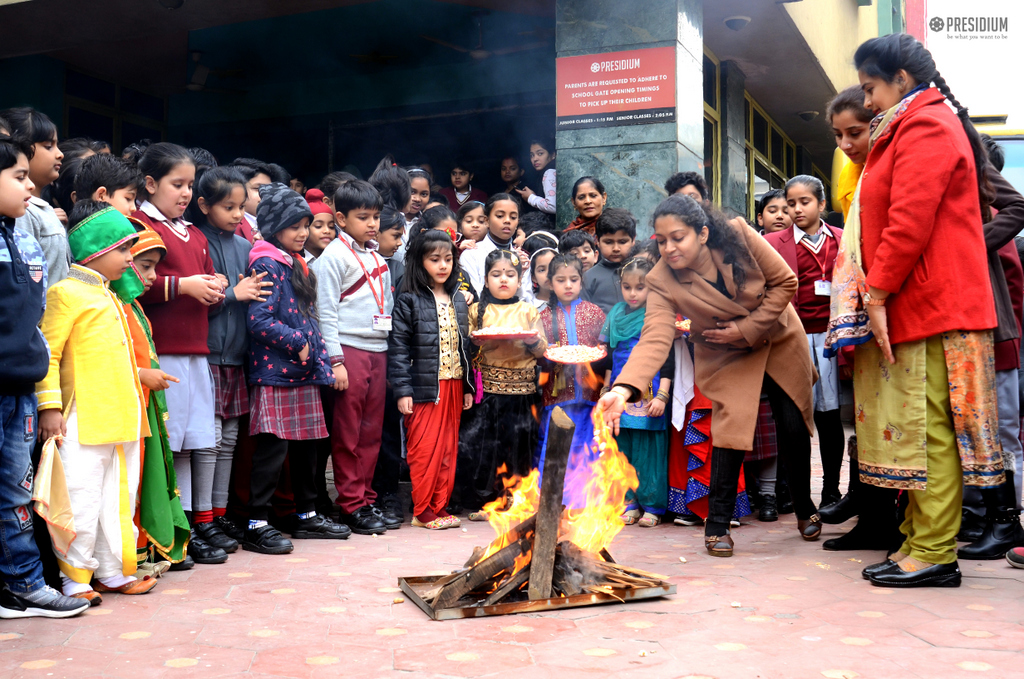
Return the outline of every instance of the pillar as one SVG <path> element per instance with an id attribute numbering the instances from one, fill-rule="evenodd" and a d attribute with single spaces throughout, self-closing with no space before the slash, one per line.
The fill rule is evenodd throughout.
<path id="1" fill-rule="evenodd" d="M 703 150 L 703 103 L 702 86 L 703 34 L 702 0 L 645 0 L 641 2 L 624 2 L 620 0 L 556 0 L 556 48 L 558 57 L 673 46 L 676 53 L 676 121 L 558 131 L 556 135 L 557 163 L 557 228 L 562 229 L 577 216 L 571 205 L 571 187 L 577 178 L 587 175 L 598 176 L 608 191 L 608 206 L 629 209 L 638 220 L 638 237 L 649 237 L 652 233 L 650 219 L 654 209 L 666 196 L 663 183 L 675 172 L 689 170 L 702 172 Z"/>
<path id="2" fill-rule="evenodd" d="M 720 203 L 722 208 L 729 208 L 742 215 L 747 215 L 748 209 L 747 201 L 748 177 L 746 162 L 746 143 L 745 76 L 736 63 L 732 61 L 725 61 L 720 65 L 721 137 L 721 190 Z"/>

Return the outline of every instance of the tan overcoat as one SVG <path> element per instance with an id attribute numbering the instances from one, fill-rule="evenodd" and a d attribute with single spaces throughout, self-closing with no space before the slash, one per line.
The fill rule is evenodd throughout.
<path id="1" fill-rule="evenodd" d="M 674 271 L 662 259 L 647 276 L 649 290 L 646 318 L 640 339 L 616 382 L 642 391 L 664 364 L 675 336 L 674 324 L 677 313 L 691 319 L 691 339 L 695 347 L 695 383 L 712 402 L 712 439 L 715 447 L 752 451 L 762 380 L 767 373 L 792 399 L 801 410 L 809 432 L 813 432 L 813 385 L 818 377 L 810 361 L 808 342 L 799 317 L 790 302 L 798 287 L 798 279 L 780 255 L 752 228 L 744 224 L 738 228 L 755 264 L 749 268 L 743 288 L 736 290 L 732 265 L 724 263 L 722 251 L 711 249 L 712 257 L 733 299 L 729 299 L 691 269 Z M 744 338 L 730 345 L 708 343 L 702 339 L 702 331 L 717 328 L 717 322 L 735 321 Z"/>

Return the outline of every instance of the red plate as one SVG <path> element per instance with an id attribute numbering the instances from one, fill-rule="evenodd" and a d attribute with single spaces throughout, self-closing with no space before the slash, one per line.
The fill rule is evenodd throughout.
<path id="1" fill-rule="evenodd" d="M 606 356 L 606 351 L 601 347 L 591 347 L 583 345 L 565 345 L 549 347 L 545 352 L 544 356 L 553 362 L 565 364 L 577 364 L 590 363 L 601 359 Z"/>
<path id="2" fill-rule="evenodd" d="M 516 333 L 484 334 L 478 331 L 471 334 L 471 338 L 478 341 L 499 340 L 505 340 L 509 341 L 520 340 L 535 340 L 538 336 L 538 332 L 534 330 Z"/>

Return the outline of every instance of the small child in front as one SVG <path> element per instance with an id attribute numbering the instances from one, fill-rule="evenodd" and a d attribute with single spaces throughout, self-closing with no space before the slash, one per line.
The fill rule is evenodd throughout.
<path id="1" fill-rule="evenodd" d="M 40 438 L 62 436 L 59 446 L 77 534 L 65 554 L 57 553 L 65 595 L 85 598 L 95 605 L 101 598 L 98 592 L 145 594 L 157 584 L 151 577 L 136 578 L 136 530 L 132 519 L 140 473 L 140 442 L 145 414 L 144 400 L 128 322 L 120 301 L 109 286 L 132 266 L 131 248 L 137 239 L 135 226 L 112 206 L 94 214 L 69 229 L 68 240 L 74 262 L 67 278 L 49 289 L 42 329 L 52 352 L 47 376 L 37 386 Z M 135 294 L 142 293 L 141 281 Z"/>
<path id="2" fill-rule="evenodd" d="M 585 298 L 602 308 L 605 313 L 609 313 L 612 307 L 624 300 L 617 271 L 633 246 L 636 235 L 636 220 L 629 211 L 621 208 L 607 208 L 596 221 L 596 234 L 601 259 L 593 268 L 586 272 L 584 279 Z"/>

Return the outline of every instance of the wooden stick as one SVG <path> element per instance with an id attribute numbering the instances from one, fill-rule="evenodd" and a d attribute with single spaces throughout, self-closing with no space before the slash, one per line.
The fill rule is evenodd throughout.
<path id="1" fill-rule="evenodd" d="M 562 501 L 566 468 L 576 426 L 560 407 L 554 407 L 548 429 L 548 437 L 539 506 L 537 514 L 529 587 L 529 597 L 531 601 L 550 598 L 559 526 L 563 508 Z"/>
<path id="2" fill-rule="evenodd" d="M 531 548 L 528 540 L 520 540 L 511 544 L 484 560 L 467 571 L 460 577 L 446 585 L 434 600 L 431 607 L 435 610 L 450 608 L 463 596 L 472 591 L 503 570 L 512 568 L 516 557 Z"/>
<path id="3" fill-rule="evenodd" d="M 516 590 L 524 583 L 528 580 L 531 567 L 527 566 L 510 578 L 486 599 L 482 605 L 489 606 L 499 602 L 507 595 Z"/>

